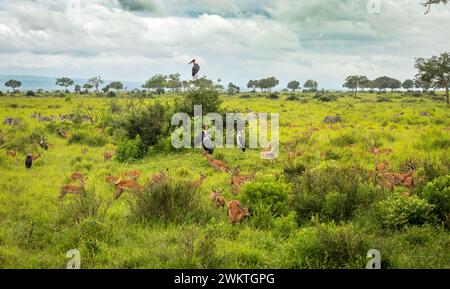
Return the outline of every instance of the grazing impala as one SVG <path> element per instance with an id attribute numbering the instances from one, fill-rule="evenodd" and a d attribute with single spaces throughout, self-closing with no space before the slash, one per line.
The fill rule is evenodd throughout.
<path id="1" fill-rule="evenodd" d="M 219 190 L 213 188 L 213 190 L 211 194 L 210 198 L 213 204 L 214 208 L 218 208 L 226 206 L 225 205 L 225 200 L 223 196 L 221 196 L 224 190 L 220 191 L 217 191 Z"/>
<path id="2" fill-rule="evenodd" d="M 139 179 L 141 175 L 141 171 L 137 170 L 132 170 L 127 172 L 123 174 L 130 179 L 135 181 Z"/>
<path id="3" fill-rule="evenodd" d="M 409 168 L 409 172 L 407 173 L 379 173 L 378 176 L 380 177 L 382 186 L 388 188 L 393 189 L 395 185 L 396 186 L 405 186 L 409 188 L 411 190 L 414 186 L 414 174 L 416 170 L 415 166 L 412 162 L 412 160 L 407 160 L 406 163 Z"/>
<path id="4" fill-rule="evenodd" d="M 253 173 L 249 175 L 240 175 L 240 172 L 239 167 L 234 168 L 236 169 L 231 170 L 231 181 L 232 191 L 235 195 L 239 195 L 240 193 L 240 189 L 242 185 L 251 180 L 254 179 L 255 175 L 255 173 Z"/>
<path id="5" fill-rule="evenodd" d="M 204 155 L 209 163 L 209 164 L 215 168 L 224 172 L 228 172 L 229 170 L 228 166 L 223 162 L 219 160 L 212 159 L 212 157 L 206 153 Z"/>
<path id="6" fill-rule="evenodd" d="M 113 177 L 110 173 L 105 179 L 106 182 L 111 184 L 114 185 L 120 180 L 118 177 L 114 176 Z"/>
<path id="7" fill-rule="evenodd" d="M 84 185 L 83 182 L 80 186 L 72 185 L 63 185 L 60 189 L 60 193 L 59 197 L 60 199 L 64 197 L 64 196 L 68 194 L 79 195 L 85 191 Z"/>
<path id="8" fill-rule="evenodd" d="M 118 199 L 123 193 L 125 191 L 134 191 L 132 192 L 141 191 L 143 188 L 143 186 L 132 180 L 119 180 L 119 181 L 115 183 L 116 191 L 114 195 L 114 199 Z"/>
<path id="9" fill-rule="evenodd" d="M 88 179 L 88 178 L 84 176 L 81 172 L 74 172 L 71 176 L 71 180 L 75 182 L 75 181 L 79 181 L 83 183 Z"/>
<path id="10" fill-rule="evenodd" d="M 106 151 L 104 154 L 104 161 L 107 161 L 112 159 L 112 157 L 117 153 L 114 151 Z"/>
<path id="11" fill-rule="evenodd" d="M 206 177 L 207 176 L 203 173 L 200 173 L 200 176 L 198 180 L 192 182 L 191 185 L 192 187 L 196 189 L 200 187 L 205 179 Z"/>
<path id="12" fill-rule="evenodd" d="M 299 157 L 303 156 L 305 152 L 303 151 L 289 151 L 288 154 L 288 161 L 291 162 L 297 158 L 298 157 Z"/>
<path id="13" fill-rule="evenodd" d="M 41 154 L 39 153 L 33 153 L 31 157 L 33 161 L 34 161 L 41 157 Z"/>
<path id="14" fill-rule="evenodd" d="M 231 222 L 234 224 L 240 223 L 245 217 L 250 215 L 248 209 L 249 208 L 243 208 L 240 203 L 239 201 L 233 200 L 228 203 L 227 209 L 228 207 L 228 212 Z"/>
<path id="15" fill-rule="evenodd" d="M 7 153 L 7 156 L 13 157 L 16 157 L 17 153 L 17 151 L 15 150 L 9 150 L 11 151 L 7 151 L 6 155 Z"/>

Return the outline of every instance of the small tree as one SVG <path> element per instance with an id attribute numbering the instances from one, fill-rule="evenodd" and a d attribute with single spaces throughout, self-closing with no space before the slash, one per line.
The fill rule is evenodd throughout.
<path id="1" fill-rule="evenodd" d="M 450 71 L 450 53 L 444 53 L 439 56 L 434 56 L 429 59 L 420 58 L 416 59 L 415 68 L 419 70 L 415 78 L 422 82 L 430 83 L 431 87 L 435 88 L 440 87 L 445 88 L 446 98 L 447 105 L 450 105 L 449 93 Z"/>
<path id="2" fill-rule="evenodd" d="M 414 81 L 410 79 L 405 80 L 402 84 L 402 88 L 403 88 L 409 91 L 410 90 L 414 87 Z"/>
<path id="3" fill-rule="evenodd" d="M 167 88 L 168 88 L 172 90 L 172 92 L 178 91 L 181 87 L 182 86 L 181 81 L 181 75 L 178 73 L 174 74 L 170 74 L 168 77 L 167 84 Z"/>
<path id="4" fill-rule="evenodd" d="M 85 83 L 83 86 L 83 89 L 84 87 L 86 93 L 87 93 L 90 91 L 88 90 L 93 88 L 93 85 L 89 83 Z"/>
<path id="5" fill-rule="evenodd" d="M 77 84 L 76 86 L 75 84 L 75 89 L 74 89 L 77 94 L 79 94 L 81 91 L 81 86 Z"/>
<path id="6" fill-rule="evenodd" d="M 109 88 L 112 89 L 116 90 L 117 93 L 118 91 L 123 89 L 124 87 L 123 83 L 122 83 L 118 81 L 114 81 L 116 82 L 112 82 L 109 84 Z"/>
<path id="7" fill-rule="evenodd" d="M 298 81 L 294 81 L 296 80 L 289 82 L 287 86 L 287 88 L 292 90 L 294 93 L 298 88 L 299 90 L 300 84 L 300 82 Z"/>
<path id="8" fill-rule="evenodd" d="M 146 81 L 146 82 L 142 87 L 147 89 L 150 90 L 154 90 L 159 94 L 161 94 L 165 86 L 166 88 L 167 84 L 167 76 L 160 74 L 156 74 Z"/>
<path id="9" fill-rule="evenodd" d="M 12 80 L 8 80 L 5 84 L 6 87 L 11 87 L 13 90 L 14 93 L 15 89 L 21 87 L 22 85 L 21 81 L 10 79 Z"/>
<path id="10" fill-rule="evenodd" d="M 315 81 L 310 79 L 311 80 L 307 80 L 304 85 L 304 88 L 309 90 L 310 92 L 317 91 L 318 85 L 319 84 Z"/>
<path id="11" fill-rule="evenodd" d="M 392 89 L 391 90 L 391 92 L 393 92 L 398 89 L 401 88 L 401 83 L 402 85 L 401 81 L 398 80 L 393 78 L 390 78 L 388 82 L 388 88 Z"/>
<path id="12" fill-rule="evenodd" d="M 247 88 L 252 89 L 252 92 L 256 92 L 256 88 L 258 88 L 258 81 L 256 80 L 250 80 L 247 85 Z"/>
<path id="13" fill-rule="evenodd" d="M 61 77 L 63 78 L 58 78 L 56 81 L 56 85 L 63 87 L 64 87 L 66 92 L 68 92 L 68 87 L 72 86 L 74 85 L 74 81 L 71 79 L 67 77 Z"/>
<path id="14" fill-rule="evenodd" d="M 92 87 L 95 87 L 96 88 L 96 92 L 99 93 L 99 89 L 100 85 L 102 85 L 104 82 L 100 76 L 95 76 L 97 77 L 92 77 L 92 78 L 88 80 L 88 83 L 92 85 Z"/>

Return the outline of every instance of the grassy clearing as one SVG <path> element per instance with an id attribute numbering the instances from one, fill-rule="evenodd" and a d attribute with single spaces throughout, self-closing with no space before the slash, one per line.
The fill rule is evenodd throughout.
<path id="1" fill-rule="evenodd" d="M 292 100 L 285 100 L 291 95 L 280 95 L 279 99 L 269 99 L 250 94 L 245 99 L 235 96 L 221 96 L 223 111 L 280 113 L 281 156 L 274 162 L 260 160 L 260 151 L 250 149 L 243 154 L 240 150 L 217 149 L 214 156 L 232 166 L 239 166 L 243 174 L 256 172 L 256 179 L 243 188 L 243 195 L 236 197 L 249 206 L 252 216 L 236 226 L 230 223 L 225 209 L 213 209 L 208 198 L 212 187 L 223 188 L 226 201 L 233 199 L 229 175 L 214 170 L 201 155 L 201 150 L 166 151 L 160 153 L 157 146 L 149 150 L 146 158 L 132 162 L 103 161 L 103 152 L 117 148 L 120 130 L 113 127 L 110 120 L 121 113 L 109 113 L 112 106 L 137 106 L 149 103 L 173 103 L 173 96 L 150 99 L 74 97 L 69 101 L 63 98 L 0 97 L 0 120 L 9 117 L 22 120 L 18 126 L 1 125 L 0 174 L 0 268 L 64 268 L 67 261 L 64 253 L 77 247 L 82 254 L 82 268 L 363 268 L 367 261 L 365 255 L 370 248 L 380 249 L 384 268 L 450 268 L 450 242 L 448 227 L 442 220 L 433 219 L 433 210 L 421 194 L 427 183 L 450 172 L 450 112 L 446 105 L 426 98 L 397 94 L 383 94 L 390 102 L 380 102 L 378 94 L 364 94 L 358 99 L 343 94 L 328 101 L 313 98 L 312 94 L 299 94 Z M 143 218 L 149 210 L 152 216 L 159 214 L 159 208 L 145 202 L 162 202 L 162 194 L 138 198 L 140 213 L 135 211 L 136 198 L 126 192 L 118 201 L 112 201 L 114 189 L 104 181 L 108 174 L 119 175 L 130 169 L 142 170 L 141 185 L 151 176 L 165 170 L 182 184 L 196 180 L 202 171 L 207 177 L 187 209 L 192 213 L 173 211 L 172 206 L 184 206 L 173 200 L 167 208 L 174 214 L 169 219 Z M 404 160 L 412 158 L 417 165 L 415 195 L 419 202 L 402 200 L 400 208 L 392 200 L 407 188 L 398 188 L 393 192 L 381 189 L 366 173 L 374 168 L 374 157 L 367 151 L 373 146 L 392 149 L 393 153 L 379 156 L 381 160 L 388 160 L 392 171 L 405 171 Z M 99 115 L 96 123 L 42 122 L 30 117 L 35 111 L 46 116 L 72 114 L 89 107 Z M 86 196 L 67 195 L 62 201 L 57 198 L 60 186 L 69 182 L 70 173 L 80 171 L 88 176 Z M 29 171 L 25 169 L 24 163 L 27 147 L 42 155 Z M 44 135 L 51 146 L 47 151 L 36 145 L 32 134 Z M 293 149 L 305 153 L 291 162 L 287 162 L 287 147 L 296 141 Z M 323 118 L 338 114 L 343 119 L 340 124 L 324 124 Z M 68 139 L 60 138 L 54 130 L 61 126 L 72 134 Z M 18 150 L 16 158 L 6 156 L 6 150 Z M 379 214 L 387 211 L 396 213 L 384 219 Z M 446 206 L 441 204 L 440 217 L 445 216 Z M 184 193 L 178 189 L 169 189 L 174 195 Z"/>

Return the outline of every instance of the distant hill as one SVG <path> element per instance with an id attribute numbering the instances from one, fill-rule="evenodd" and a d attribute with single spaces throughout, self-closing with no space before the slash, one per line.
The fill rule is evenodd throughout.
<path id="1" fill-rule="evenodd" d="M 18 80 L 22 82 L 21 90 L 32 90 L 43 89 L 47 91 L 62 90 L 63 88 L 55 85 L 56 77 L 37 76 L 25 75 L 0 75 L 0 91 L 5 91 L 11 89 L 4 86 L 5 82 L 11 79 Z M 140 88 L 143 83 L 131 81 L 120 81 L 123 83 L 127 90 L 132 90 L 136 88 Z M 83 85 L 89 79 L 73 78 L 76 84 Z M 105 80 L 105 85 L 113 80 Z M 74 90 L 74 86 L 69 89 Z"/>

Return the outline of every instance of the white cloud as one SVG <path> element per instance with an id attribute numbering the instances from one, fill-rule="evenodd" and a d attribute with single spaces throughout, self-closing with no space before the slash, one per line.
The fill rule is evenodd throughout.
<path id="1" fill-rule="evenodd" d="M 214 79 L 220 77 L 226 82 L 231 81 L 244 85 L 249 79 L 276 75 L 284 86 L 288 80 L 314 78 L 324 86 L 337 88 L 348 73 L 366 74 L 370 77 L 387 74 L 401 78 L 412 77 L 414 57 L 435 54 L 448 50 L 448 33 L 442 27 L 450 26 L 450 13 L 448 7 L 443 6 L 429 15 L 423 15 L 423 7 L 413 1 L 401 0 L 383 0 L 382 13 L 378 15 L 368 14 L 365 10 L 365 0 L 330 0 L 296 1 L 292 0 L 238 1 L 194 0 L 188 1 L 166 0 L 145 1 L 141 0 L 79 0 L 79 5 L 67 5 L 71 1 L 21 0 L 10 2 L 0 2 L 0 64 L 1 74 L 17 73 L 47 75 L 70 75 L 84 77 L 100 74 L 109 79 L 142 80 L 156 73 L 182 72 L 184 77 L 189 77 L 188 61 L 193 58 L 199 59 L 202 67 L 201 74 Z"/>

